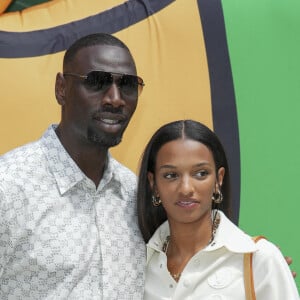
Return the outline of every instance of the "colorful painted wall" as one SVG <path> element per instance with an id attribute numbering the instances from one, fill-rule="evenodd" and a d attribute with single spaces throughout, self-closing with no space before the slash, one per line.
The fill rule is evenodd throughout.
<path id="1" fill-rule="evenodd" d="M 232 0 L 167 0 L 128 1 L 118 0 L 88 1 L 74 0 L 55 0 L 20 11 L 3 13 L 0 17 L 0 79 L 1 85 L 0 116 L 0 154 L 39 137 L 49 124 L 59 122 L 60 112 L 54 96 L 54 81 L 56 73 L 62 69 L 61 61 L 65 49 L 78 37 L 92 32 L 103 31 L 114 34 L 126 42 L 136 59 L 139 73 L 146 83 L 138 108 L 121 145 L 111 151 L 122 162 L 135 171 L 144 145 L 155 129 L 164 123 L 175 119 L 192 118 L 204 122 L 220 136 L 226 148 L 232 168 L 234 194 L 235 220 L 241 227 L 252 235 L 263 234 L 280 246 L 284 254 L 292 255 L 294 261 L 293 268 L 300 273 L 300 244 L 297 240 L 297 211 L 300 194 L 298 187 L 298 178 L 300 138 L 298 132 L 300 128 L 299 114 L 300 108 L 300 58 L 300 2 L 296 0 Z"/>

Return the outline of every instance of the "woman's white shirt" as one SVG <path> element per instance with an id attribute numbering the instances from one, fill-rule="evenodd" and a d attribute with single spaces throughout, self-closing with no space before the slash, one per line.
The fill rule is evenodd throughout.
<path id="1" fill-rule="evenodd" d="M 166 254 L 162 251 L 163 245 L 169 233 L 169 225 L 167 221 L 159 227 L 147 245 L 147 266 L 145 292 L 144 300 L 199 300 L 240 300 L 245 299 L 244 277 L 243 270 L 243 259 L 245 253 L 254 252 L 253 261 L 253 274 L 257 300 L 298 300 L 299 296 L 295 282 L 290 270 L 283 256 L 277 247 L 270 242 L 264 239 L 254 243 L 250 236 L 243 232 L 235 225 L 220 211 L 220 223 L 213 242 L 205 248 L 196 253 L 188 263 L 182 273 L 179 281 L 177 283 L 170 274 L 167 268 L 167 259 Z"/>

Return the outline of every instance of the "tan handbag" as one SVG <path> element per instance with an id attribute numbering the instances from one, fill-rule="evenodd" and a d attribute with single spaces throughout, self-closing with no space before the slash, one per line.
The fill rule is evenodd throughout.
<path id="1" fill-rule="evenodd" d="M 255 293 L 253 276 L 252 261 L 253 253 L 245 253 L 244 256 L 244 282 L 245 288 L 246 300 L 256 300 L 256 296 Z M 266 237 L 263 236 L 256 236 L 251 238 L 256 242 L 261 239 Z"/>

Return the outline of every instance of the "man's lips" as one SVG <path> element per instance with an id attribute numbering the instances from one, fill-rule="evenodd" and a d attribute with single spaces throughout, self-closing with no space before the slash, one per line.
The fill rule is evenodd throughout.
<path id="1" fill-rule="evenodd" d="M 102 122 L 109 125 L 113 125 L 118 124 L 123 122 L 127 119 L 125 115 L 116 113 L 102 113 L 95 116 L 94 115 L 94 120 Z"/>
<path id="2" fill-rule="evenodd" d="M 119 124 L 120 121 L 116 119 L 107 119 L 101 118 L 98 120 L 97 118 L 97 121 L 100 121 L 109 125 L 112 125 Z"/>

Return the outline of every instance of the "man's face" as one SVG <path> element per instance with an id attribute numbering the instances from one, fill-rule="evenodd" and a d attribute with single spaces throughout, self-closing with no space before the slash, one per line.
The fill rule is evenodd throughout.
<path id="1" fill-rule="evenodd" d="M 60 76 L 64 87 L 64 99 L 62 104 L 62 122 L 63 128 L 68 128 L 69 132 L 82 143 L 90 143 L 99 145 L 105 147 L 111 147 L 117 145 L 121 141 L 123 133 L 127 126 L 137 106 L 137 94 L 128 96 L 123 90 L 118 87 L 120 79 L 119 75 L 113 75 L 113 83 L 108 85 L 104 88 L 99 88 L 99 85 L 92 85 L 82 78 L 71 75 Z M 66 66 L 64 72 L 67 73 L 85 75 L 92 71 L 98 71 L 98 70 L 115 73 L 136 75 L 136 69 L 131 56 L 126 49 L 114 46 L 104 45 L 96 45 L 79 50 L 74 60 Z"/>

